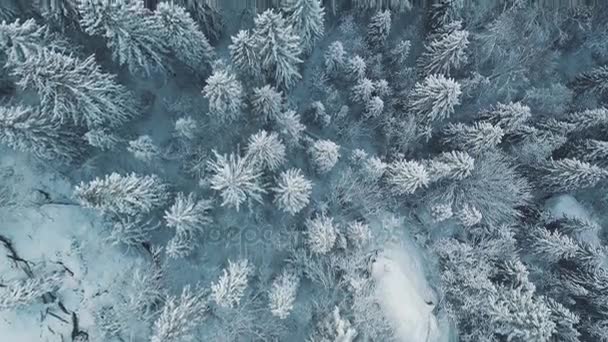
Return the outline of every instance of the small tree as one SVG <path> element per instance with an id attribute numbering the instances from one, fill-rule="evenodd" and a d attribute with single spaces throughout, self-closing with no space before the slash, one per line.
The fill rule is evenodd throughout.
<path id="1" fill-rule="evenodd" d="M 45 276 L 39 276 L 32 278 L 28 278 L 24 280 L 14 280 L 4 283 L 2 287 L 0 287 L 0 312 L 4 311 L 17 309 L 33 303 L 38 300 L 44 295 L 50 292 L 56 291 L 61 283 L 60 274 L 56 273 Z"/>
<path id="2" fill-rule="evenodd" d="M 274 316 L 284 319 L 288 317 L 293 308 L 299 285 L 299 279 L 296 274 L 288 270 L 283 270 L 281 274 L 272 282 L 271 288 L 269 294 L 269 306 L 271 311 Z"/>
<path id="3" fill-rule="evenodd" d="M 74 196 L 82 206 L 89 208 L 94 208 L 106 212 L 121 214 L 133 215 L 144 214 L 164 205 L 167 200 L 167 192 L 168 188 L 157 175 L 143 176 L 132 173 L 124 176 L 117 173 L 113 173 L 102 178 L 98 178 L 87 183 L 82 182 L 75 189 Z"/>
<path id="4" fill-rule="evenodd" d="M 349 59 L 346 65 L 346 71 L 350 78 L 354 80 L 360 80 L 364 78 L 366 74 L 366 67 L 367 69 L 366 63 L 364 59 L 357 54 Z"/>
<path id="5" fill-rule="evenodd" d="M 247 259 L 242 259 L 234 263 L 228 259 L 228 267 L 223 270 L 223 272 L 218 281 L 211 285 L 211 298 L 219 307 L 232 308 L 239 305 L 247 287 L 249 277 L 253 272 L 253 268 L 249 264 Z"/>
<path id="6" fill-rule="evenodd" d="M 310 146 L 308 151 L 312 158 L 312 160 L 317 169 L 321 173 L 326 173 L 330 171 L 335 165 L 340 157 L 340 151 L 339 153 L 340 146 L 329 140 L 317 140 Z"/>
<path id="7" fill-rule="evenodd" d="M 82 151 L 79 143 L 77 135 L 61 128 L 58 123 L 54 122 L 34 108 L 17 106 L 18 107 L 0 107 L 0 143 L 4 144 L 16 150 L 31 153 L 38 158 L 46 160 L 59 160 L 65 162 L 70 162 L 81 155 Z"/>
<path id="8" fill-rule="evenodd" d="M 388 165 L 388 176 L 387 181 L 391 188 L 396 194 L 403 195 L 413 194 L 417 190 L 427 186 L 430 182 L 430 178 L 427 169 L 421 164 L 415 161 L 398 160 L 393 162 Z"/>
<path id="9" fill-rule="evenodd" d="M 327 50 L 324 55 L 325 68 L 327 73 L 331 74 L 335 74 L 343 69 L 346 65 L 346 52 L 341 42 L 339 41 L 335 41 L 328 46 Z"/>
<path id="10" fill-rule="evenodd" d="M 367 78 L 359 79 L 353 88 L 352 87 L 351 97 L 353 101 L 358 103 L 363 104 L 367 103 L 371 98 L 374 92 L 375 87 L 373 82 Z"/>
<path id="11" fill-rule="evenodd" d="M 292 27 L 287 24 L 281 14 L 270 9 L 256 16 L 254 20 L 255 27 L 254 32 L 254 37 L 256 44 L 262 67 L 267 73 L 271 75 L 277 84 L 282 87 L 288 88 L 301 78 L 298 68 L 302 61 L 299 57 L 302 52 L 300 44 L 300 39 L 294 32 Z"/>
<path id="12" fill-rule="evenodd" d="M 241 84 L 237 79 L 234 74 L 227 70 L 223 69 L 218 69 L 207 79 L 207 83 L 202 92 L 209 102 L 210 113 L 214 116 L 221 122 L 229 122 L 235 120 L 241 113 L 243 106 L 243 88 Z"/>
<path id="13" fill-rule="evenodd" d="M 277 170 L 281 165 L 285 163 L 286 159 L 285 147 L 276 133 L 272 132 L 269 135 L 265 130 L 261 130 L 251 136 L 250 136 L 247 147 L 247 152 L 246 156 L 253 164 L 262 169 L 267 169 L 273 171 Z"/>
<path id="14" fill-rule="evenodd" d="M 156 19 L 163 27 L 162 37 L 176 58 L 195 70 L 199 70 L 204 63 L 210 63 L 213 59 L 214 55 L 214 51 L 207 38 L 200 30 L 196 23 L 185 9 L 172 3 L 166 2 L 160 2 L 154 13 Z"/>
<path id="15" fill-rule="evenodd" d="M 472 227 L 481 222 L 482 218 L 483 218 L 481 212 L 475 208 L 466 204 L 456 214 L 457 218 L 464 227 Z"/>
<path id="16" fill-rule="evenodd" d="M 196 327 L 205 319 L 207 312 L 207 302 L 204 296 L 205 292 L 201 290 L 197 293 L 192 293 L 190 287 L 186 286 L 179 297 L 171 296 L 166 300 L 163 308 L 159 316 L 154 323 L 152 336 L 150 342 L 174 342 L 187 341 L 193 338 Z"/>
<path id="17" fill-rule="evenodd" d="M 372 234 L 369 225 L 360 221 L 354 221 L 349 223 L 346 230 L 346 235 L 348 242 L 356 248 L 362 248 L 366 246 L 370 242 L 372 238 Z"/>
<path id="18" fill-rule="evenodd" d="M 113 59 L 121 66 L 127 66 L 130 72 L 135 73 L 143 72 L 146 76 L 156 71 L 165 71 L 165 56 L 168 51 L 167 42 L 165 38 L 166 31 L 159 20 L 146 9 L 143 1 L 117 0 L 82 0 L 79 4 L 79 11 L 82 17 L 80 23 L 85 32 L 90 35 L 103 36 L 107 41 L 107 46 L 112 52 Z"/>
<path id="19" fill-rule="evenodd" d="M 112 150 L 123 140 L 115 134 L 106 129 L 102 128 L 95 128 L 85 133 L 84 138 L 90 146 L 96 147 L 104 151 Z"/>
<path id="20" fill-rule="evenodd" d="M 160 155 L 160 150 L 154 143 L 149 135 L 142 135 L 136 139 L 129 142 L 127 149 L 135 158 L 144 162 L 151 162 Z"/>
<path id="21" fill-rule="evenodd" d="M 365 105 L 365 111 L 364 115 L 369 118 L 375 118 L 380 117 L 384 110 L 384 102 L 379 96 L 375 96 L 371 98 L 370 98 Z"/>
<path id="22" fill-rule="evenodd" d="M 391 12 L 387 10 L 377 12 L 373 17 L 372 17 L 368 26 L 367 39 L 371 46 L 375 48 L 379 48 L 383 46 L 387 39 L 390 32 L 391 26 Z"/>
<path id="23" fill-rule="evenodd" d="M 300 115 L 293 110 L 287 110 L 277 117 L 276 122 L 277 130 L 284 138 L 288 145 L 298 145 L 302 137 L 304 131 L 306 127 L 301 121 Z"/>
<path id="24" fill-rule="evenodd" d="M 281 173 L 278 178 L 276 187 L 272 188 L 272 190 L 275 194 L 274 202 L 277 204 L 280 209 L 293 215 L 301 211 L 309 203 L 312 187 L 312 182 L 305 178 L 302 174 L 300 169 L 292 168 Z"/>
<path id="25" fill-rule="evenodd" d="M 325 15 L 321 0 L 285 0 L 283 3 L 283 10 L 287 15 L 287 23 L 294 28 L 295 33 L 301 38 L 302 49 L 308 52 L 311 50 L 315 42 L 323 36 L 324 32 L 324 15 Z"/>
<path id="26" fill-rule="evenodd" d="M 312 219 L 307 219 L 305 224 L 307 229 L 306 234 L 307 243 L 311 251 L 316 254 L 327 254 L 335 245 L 338 235 L 338 231 L 332 220 L 334 219 L 321 214 Z"/>
<path id="27" fill-rule="evenodd" d="M 461 68 L 467 61 L 466 50 L 469 44 L 469 32 L 461 29 L 461 22 L 451 23 L 444 31 L 437 34 L 432 39 L 425 47 L 425 51 L 422 55 L 420 61 L 423 71 L 428 74 L 449 74 L 451 70 Z"/>
<path id="28" fill-rule="evenodd" d="M 229 156 L 221 155 L 214 151 L 215 161 L 208 161 L 208 166 L 212 174 L 210 181 L 212 190 L 220 191 L 220 195 L 222 199 L 222 206 L 227 206 L 234 207 L 238 211 L 242 203 L 248 199 L 252 199 L 258 202 L 262 202 L 261 195 L 266 192 L 258 182 L 261 174 L 254 165 L 247 160 L 232 153 Z"/>
<path id="29" fill-rule="evenodd" d="M 198 200 L 195 194 L 191 193 L 187 196 L 180 192 L 177 196 L 174 203 L 165 213 L 164 218 L 168 227 L 175 229 L 175 235 L 169 243 L 167 249 L 167 253 L 172 257 L 182 257 L 190 254 L 196 246 L 195 237 L 203 232 L 204 227 L 208 225 L 213 221 L 208 212 L 213 208 L 210 200 Z"/>
<path id="30" fill-rule="evenodd" d="M 283 107 L 283 94 L 275 88 L 269 85 L 266 85 L 262 87 L 254 88 L 251 102 L 252 106 L 251 106 L 253 113 L 267 121 L 274 119 L 281 114 Z"/>
<path id="31" fill-rule="evenodd" d="M 55 119 L 61 122 L 71 122 L 75 124 L 85 124 L 89 127 L 99 127 L 104 126 L 117 127 L 137 115 L 137 105 L 133 100 L 133 95 L 123 86 L 117 83 L 113 75 L 103 73 L 91 55 L 83 61 L 76 58 L 43 49 L 40 53 L 32 55 L 13 69 L 13 75 L 19 79 L 17 84 L 22 88 L 35 90 L 39 95 L 42 109 Z"/>
<path id="32" fill-rule="evenodd" d="M 429 75 L 421 82 L 417 82 L 411 94 L 410 107 L 412 110 L 422 122 L 427 123 L 448 118 L 454 111 L 454 107 L 460 104 L 461 89 L 460 84 L 452 79 L 439 75 Z"/>

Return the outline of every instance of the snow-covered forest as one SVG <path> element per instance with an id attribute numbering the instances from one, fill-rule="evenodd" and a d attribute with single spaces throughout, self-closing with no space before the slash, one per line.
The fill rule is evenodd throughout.
<path id="1" fill-rule="evenodd" d="M 180 342 L 287 341 L 328 342 L 608 342 L 608 4 L 601 1 L 453 0 L 0 0 L 0 342 Z"/>

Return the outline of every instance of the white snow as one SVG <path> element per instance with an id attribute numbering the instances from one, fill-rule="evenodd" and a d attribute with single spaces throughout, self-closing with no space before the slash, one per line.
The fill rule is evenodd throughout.
<path id="1" fill-rule="evenodd" d="M 372 267 L 372 275 L 377 282 L 378 296 L 380 304 L 387 317 L 395 329 L 396 338 L 403 342 L 432 342 L 447 341 L 448 333 L 441 328 L 439 323 L 432 311 L 437 301 L 434 292 L 427 283 L 422 267 L 421 261 L 413 247 L 405 245 L 395 245 L 389 247 L 378 256 Z"/>

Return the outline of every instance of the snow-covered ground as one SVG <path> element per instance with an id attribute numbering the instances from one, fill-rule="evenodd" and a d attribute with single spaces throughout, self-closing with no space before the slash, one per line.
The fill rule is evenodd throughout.
<path id="1" fill-rule="evenodd" d="M 66 204 L 49 204 L 38 206 L 31 203 L 23 207 L 0 209 L 0 235 L 10 240 L 19 257 L 29 262 L 35 276 L 55 271 L 62 272 L 60 289 L 57 293 L 57 298 L 47 304 L 39 300 L 15 310 L 0 311 L 0 341 L 12 342 L 71 341 L 73 325 L 71 312 L 75 314 L 79 322 L 79 329 L 90 334 L 90 341 L 99 341 L 89 303 L 94 298 L 106 292 L 115 284 L 119 283 L 140 260 L 131 257 L 104 241 L 98 217 L 92 213 L 77 206 Z M 54 189 L 50 193 L 62 195 L 69 198 L 70 185 L 53 173 L 29 173 L 34 169 L 26 159 L 18 158 L 12 153 L 3 153 L 0 158 L 0 167 L 16 169 L 19 176 L 15 182 L 16 190 L 21 194 L 29 194 L 35 189 Z M 0 245 L 0 283 L 27 279 L 26 273 L 9 258 L 7 249 Z"/>
<path id="2" fill-rule="evenodd" d="M 377 258 L 372 267 L 372 274 L 377 283 L 377 294 L 381 305 L 386 315 L 395 330 L 396 337 L 399 341 L 408 342 L 431 342 L 448 341 L 449 331 L 443 322 L 439 322 L 433 311 L 437 301 L 436 295 L 427 282 L 421 262 L 420 256 L 414 247 L 409 244 L 394 244 L 387 247 Z"/>

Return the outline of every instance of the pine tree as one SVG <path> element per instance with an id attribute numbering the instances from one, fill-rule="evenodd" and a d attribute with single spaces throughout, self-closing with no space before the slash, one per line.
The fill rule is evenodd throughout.
<path id="1" fill-rule="evenodd" d="M 45 49 L 54 49 L 59 47 L 49 34 L 45 28 L 38 25 L 33 18 L 22 22 L 18 19 L 11 23 L 0 22 L 0 61 L 4 62 L 8 65 L 16 65 L 34 55 Z"/>
<path id="2" fill-rule="evenodd" d="M 584 161 L 591 162 L 603 162 L 607 160 L 608 156 L 608 142 L 592 139 L 587 139 L 582 142 L 578 148 L 583 152 L 581 154 Z"/>
<path id="3" fill-rule="evenodd" d="M 608 66 L 603 66 L 594 69 L 590 71 L 582 73 L 575 78 L 570 84 L 571 88 L 579 92 L 591 92 L 599 95 L 603 95 L 608 89 Z"/>
<path id="4" fill-rule="evenodd" d="M 516 131 L 521 126 L 531 117 L 531 111 L 529 107 L 518 102 L 511 102 L 508 104 L 499 103 L 488 111 L 484 113 L 482 113 L 481 118 L 488 121 L 494 125 L 501 127 L 507 133 Z"/>
<path id="5" fill-rule="evenodd" d="M 460 222 L 464 227 L 472 227 L 481 222 L 482 218 L 483 218 L 481 212 L 475 208 L 467 204 L 465 204 L 462 209 L 459 210 L 456 214 L 456 216 Z"/>
<path id="6" fill-rule="evenodd" d="M 335 165 L 340 157 L 339 146 L 333 142 L 328 140 L 318 140 L 310 146 L 308 151 L 312 158 L 312 160 L 317 169 L 321 173 L 326 173 L 330 171 Z"/>
<path id="7" fill-rule="evenodd" d="M 246 76 L 252 76 L 256 78 L 260 75 L 261 62 L 258 55 L 255 37 L 252 36 L 249 31 L 241 30 L 236 35 L 231 37 L 232 44 L 229 47 L 230 54 L 232 63 L 239 72 Z"/>
<path id="8" fill-rule="evenodd" d="M 263 130 L 261 130 L 249 137 L 246 157 L 252 163 L 263 170 L 276 171 L 281 165 L 285 163 L 286 159 L 285 147 L 276 133 L 273 132 L 269 133 Z"/>
<path id="9" fill-rule="evenodd" d="M 258 202 L 262 202 L 261 195 L 266 192 L 259 183 L 259 179 L 262 175 L 253 164 L 248 160 L 232 153 L 229 156 L 221 155 L 214 151 L 215 161 L 208 161 L 208 166 L 212 174 L 210 181 L 212 189 L 220 192 L 222 200 L 222 206 L 227 206 L 234 207 L 238 212 L 241 204 L 249 198 Z"/>
<path id="10" fill-rule="evenodd" d="M 254 88 L 251 103 L 252 112 L 266 121 L 277 118 L 281 114 L 283 107 L 283 93 L 277 90 L 273 87 L 269 85 L 266 85 L 262 87 Z"/>
<path id="11" fill-rule="evenodd" d="M 17 83 L 20 87 L 33 90 L 38 93 L 43 111 L 47 112 L 52 118 L 63 123 L 86 124 L 89 128 L 103 126 L 116 127 L 121 125 L 137 115 L 137 105 L 133 99 L 133 95 L 123 86 L 116 82 L 115 76 L 103 73 L 92 55 L 82 61 L 76 58 L 43 49 L 39 54 L 31 56 L 13 69 L 13 75 L 19 79 Z"/>
<path id="12" fill-rule="evenodd" d="M 117 173 L 113 173 L 102 178 L 97 178 L 87 183 L 81 182 L 75 189 L 74 196 L 82 206 L 89 208 L 94 208 L 106 212 L 130 215 L 135 216 L 135 215 L 148 213 L 154 209 L 162 206 L 166 203 L 168 195 L 167 193 L 168 187 L 158 176 L 152 175 L 141 176 L 134 173 L 123 175 Z"/>
<path id="13" fill-rule="evenodd" d="M 277 131 L 283 136 L 288 145 L 294 146 L 299 144 L 306 126 L 301 123 L 300 115 L 293 110 L 287 110 L 282 113 L 276 120 Z"/>
<path id="14" fill-rule="evenodd" d="M 33 108 L 17 106 L 18 107 L 0 107 L 0 143 L 4 144 L 14 149 L 28 153 L 31 153 L 38 158 L 46 160 L 57 160 L 69 163 L 82 154 L 81 148 L 77 135 L 63 128 L 55 122 L 38 110 Z"/>
<path id="15" fill-rule="evenodd" d="M 262 68 L 267 74 L 271 75 L 275 82 L 282 87 L 288 88 L 301 78 L 298 68 L 302 61 L 299 57 L 302 52 L 300 44 L 300 39 L 294 32 L 292 27 L 287 24 L 281 14 L 270 9 L 256 16 L 255 20 L 254 37 Z"/>
<path id="16" fill-rule="evenodd" d="M 194 335 L 196 327 L 205 319 L 207 312 L 207 302 L 204 296 L 205 292 L 200 290 L 200 293 L 193 293 L 189 286 L 186 286 L 179 297 L 171 296 L 165 301 L 163 308 L 159 316 L 154 323 L 152 336 L 150 342 L 174 342 L 187 341 L 192 339 Z"/>
<path id="17" fill-rule="evenodd" d="M 90 146 L 96 147 L 102 150 L 102 151 L 113 150 L 118 144 L 122 142 L 122 139 L 118 137 L 115 133 L 111 132 L 107 129 L 99 128 L 95 128 L 85 133 L 84 138 Z"/>
<path id="18" fill-rule="evenodd" d="M 408 11 L 412 8 L 412 4 L 410 0 L 354 0 L 355 7 L 360 10 L 378 10 L 383 8 L 387 8 L 396 12 L 404 12 Z"/>
<path id="19" fill-rule="evenodd" d="M 355 102 L 361 104 L 365 104 L 371 99 L 375 89 L 374 83 L 367 78 L 361 78 L 353 87 L 351 93 L 351 99 Z"/>
<path id="20" fill-rule="evenodd" d="M 368 27 L 367 36 L 367 40 L 371 46 L 375 48 L 379 48 L 383 46 L 387 39 L 390 32 L 391 26 L 391 12 L 388 10 L 384 10 L 376 13 L 370 20 Z"/>
<path id="21" fill-rule="evenodd" d="M 300 169 L 293 168 L 282 172 L 276 180 L 276 186 L 272 190 L 275 194 L 274 201 L 280 209 L 293 215 L 299 212 L 307 206 L 310 201 L 310 197 L 312 188 L 312 182 L 304 177 Z"/>
<path id="22" fill-rule="evenodd" d="M 601 107 L 603 108 L 590 109 L 568 115 L 567 122 L 575 125 L 574 128 L 575 131 L 582 131 L 587 130 L 596 126 L 600 126 L 608 124 L 608 109 Z"/>
<path id="23" fill-rule="evenodd" d="M 78 21 L 79 16 L 77 8 L 78 0 L 33 0 L 34 10 L 39 13 L 47 24 L 59 30 L 65 30 L 69 28 L 79 28 Z"/>
<path id="24" fill-rule="evenodd" d="M 333 75 L 341 71 L 345 67 L 346 63 L 346 52 L 341 42 L 339 41 L 335 41 L 328 46 L 327 50 L 324 55 L 325 69 L 328 74 Z"/>
<path id="25" fill-rule="evenodd" d="M 346 65 L 346 71 L 349 76 L 352 80 L 360 80 L 364 78 L 366 73 L 366 64 L 364 59 L 357 54 L 349 59 Z"/>
<path id="26" fill-rule="evenodd" d="M 106 39 L 108 48 L 111 50 L 113 59 L 121 66 L 126 66 L 131 73 L 141 73 L 149 75 L 156 71 L 165 72 L 165 56 L 168 52 L 167 41 L 164 40 L 166 32 L 159 20 L 144 7 L 143 1 L 118 0 L 82 0 L 79 4 L 79 11 L 82 15 L 80 23 L 85 32 L 90 35 L 102 36 Z"/>
<path id="27" fill-rule="evenodd" d="M 3 285 L 0 289 L 0 312 L 17 309 L 33 303 L 41 298 L 47 293 L 56 291 L 61 283 L 60 274 L 54 273 L 54 274 L 43 276 L 37 276 L 32 278 L 28 278 L 24 280 L 14 280 L 7 282 L 3 281 Z"/>
<path id="28" fill-rule="evenodd" d="M 427 123 L 448 118 L 454 111 L 454 107 L 460 104 L 461 89 L 460 84 L 452 79 L 439 75 L 429 75 L 423 81 L 416 84 L 411 94 L 410 107 L 412 110 L 422 122 Z"/>
<path id="29" fill-rule="evenodd" d="M 388 174 L 387 183 L 391 186 L 391 190 L 400 195 L 407 195 L 412 194 L 419 189 L 427 186 L 430 182 L 430 178 L 427 170 L 423 165 L 415 161 L 398 160 L 393 162 L 388 165 Z"/>
<path id="30" fill-rule="evenodd" d="M 174 135 L 179 138 L 190 140 L 195 140 L 199 132 L 199 126 L 196 120 L 189 116 L 185 116 L 187 117 L 182 117 L 176 120 L 174 128 Z"/>
<path id="31" fill-rule="evenodd" d="M 373 96 L 365 105 L 365 114 L 364 112 L 365 117 L 372 118 L 376 118 L 381 116 L 384 110 L 384 101 L 378 96 Z"/>
<path id="32" fill-rule="evenodd" d="M 324 33 L 324 17 L 325 13 L 321 0 L 284 0 L 282 8 L 287 15 L 287 23 L 294 28 L 295 33 L 300 37 L 303 51 L 310 52 L 316 41 L 320 39 Z"/>
<path id="33" fill-rule="evenodd" d="M 283 270 L 279 276 L 272 282 L 271 288 L 269 294 L 269 306 L 272 314 L 281 319 L 287 318 L 293 309 L 300 281 L 296 274 L 288 270 Z"/>
<path id="34" fill-rule="evenodd" d="M 441 204 L 436 204 L 432 206 L 431 205 L 430 212 L 434 223 L 437 223 L 445 221 L 453 217 L 454 215 L 452 208 L 452 205 L 448 203 L 439 203 Z"/>
<path id="35" fill-rule="evenodd" d="M 458 69 L 467 63 L 467 59 L 466 50 L 469 44 L 469 32 L 461 29 L 461 23 L 457 22 L 452 24 L 442 32 L 434 36 L 430 42 L 425 47 L 425 52 L 422 54 L 420 62 L 422 66 L 422 70 L 427 74 L 449 74 L 454 69 Z"/>
<path id="36" fill-rule="evenodd" d="M 554 189 L 564 191 L 572 191 L 595 186 L 599 182 L 608 178 L 608 170 L 599 167 L 591 164 L 574 159 L 564 158 L 566 159 L 554 160 L 552 159 L 542 168 L 546 175 L 542 181 Z"/>
<path id="37" fill-rule="evenodd" d="M 431 160 L 428 166 L 431 179 L 435 181 L 440 179 L 447 178 L 454 180 L 461 180 L 469 177 L 474 169 L 475 160 L 468 153 L 460 151 L 452 151 L 443 153 Z"/>
<path id="38" fill-rule="evenodd" d="M 242 259 L 234 263 L 228 259 L 228 267 L 223 270 L 223 272 L 218 281 L 211 285 L 211 298 L 219 307 L 232 308 L 239 305 L 248 284 L 248 278 L 253 273 L 253 269 L 250 265 L 247 259 Z"/>
<path id="39" fill-rule="evenodd" d="M 545 227 L 538 227 L 533 233 L 532 243 L 531 247 L 533 248 L 534 253 L 542 257 L 544 261 L 551 263 L 555 263 L 561 260 L 571 259 L 576 256 L 577 252 L 579 251 L 579 247 L 575 240 L 566 235 L 562 235 L 559 231 L 550 232 Z"/>
<path id="40" fill-rule="evenodd" d="M 198 25 L 185 10 L 184 8 L 169 2 L 161 2 L 156 9 L 154 13 L 156 20 L 163 26 L 162 38 L 170 49 L 176 58 L 195 70 L 199 70 L 204 63 L 210 63 L 214 57 L 214 51 L 207 38 L 199 29 Z"/>
<path id="41" fill-rule="evenodd" d="M 499 126 L 495 126 L 487 122 L 476 122 L 472 125 L 468 125 L 460 123 L 454 124 L 449 124 L 443 131 L 444 136 L 443 141 L 446 146 L 455 147 L 469 152 L 472 154 L 479 154 L 485 151 L 496 148 L 501 142 L 505 132 Z"/>
<path id="42" fill-rule="evenodd" d="M 507 340 L 514 341 L 528 341 L 549 342 L 557 327 L 551 319 L 551 311 L 545 302 L 543 297 L 534 296 L 534 291 L 529 291 L 520 286 L 516 288 L 500 288 L 496 296 L 492 294 L 488 300 L 490 307 L 489 312 L 495 333 L 504 336 Z"/>
<path id="43" fill-rule="evenodd" d="M 400 66 L 404 64 L 409 56 L 410 51 L 411 47 L 411 42 L 408 40 L 401 40 L 390 52 L 391 62 L 395 65 Z"/>
<path id="44" fill-rule="evenodd" d="M 174 204 L 165 212 L 164 218 L 168 227 L 175 229 L 175 235 L 169 243 L 167 249 L 167 253 L 172 257 L 181 257 L 189 255 L 197 245 L 195 241 L 196 237 L 203 232 L 204 227 L 212 223 L 213 219 L 209 216 L 209 211 L 213 208 L 210 200 L 198 200 L 195 194 L 191 193 L 187 196 L 181 192 L 176 195 Z"/>
<path id="45" fill-rule="evenodd" d="M 362 248 L 366 246 L 372 239 L 372 233 L 368 224 L 364 223 L 360 221 L 354 221 L 349 223 L 346 229 L 346 237 L 350 245 L 356 248 Z"/>
<path id="46" fill-rule="evenodd" d="M 137 159 L 147 163 L 151 162 L 160 155 L 160 150 L 154 143 L 152 139 L 149 135 L 143 135 L 134 140 L 130 141 L 127 147 L 127 151 L 133 154 L 133 156 Z"/>
<path id="47" fill-rule="evenodd" d="M 124 245 L 128 247 L 137 247 L 150 242 L 150 235 L 160 227 L 160 224 L 150 219 L 145 218 L 145 214 L 135 214 L 130 216 L 126 215 L 115 215 L 110 218 L 111 229 L 110 234 L 106 239 L 109 242 L 114 245 Z"/>
<path id="48" fill-rule="evenodd" d="M 244 105 L 243 100 L 244 95 L 242 86 L 233 73 L 228 70 L 222 69 L 218 69 L 207 79 L 207 83 L 202 92 L 204 96 L 208 99 L 209 103 L 210 114 L 217 118 L 221 122 L 230 122 L 234 120 L 239 116 Z"/>
<path id="49" fill-rule="evenodd" d="M 307 229 L 306 236 L 308 246 L 313 253 L 318 254 L 327 254 L 335 245 L 337 238 L 338 231 L 333 221 L 333 218 L 328 217 L 323 214 L 321 214 L 312 219 L 307 219 L 305 224 Z"/>

